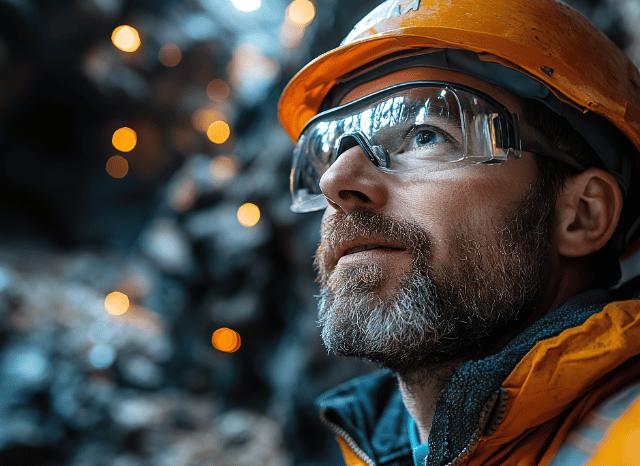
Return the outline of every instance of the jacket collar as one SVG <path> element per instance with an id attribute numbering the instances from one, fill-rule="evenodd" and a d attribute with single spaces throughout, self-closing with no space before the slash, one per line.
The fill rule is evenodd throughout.
<path id="1" fill-rule="evenodd" d="M 395 375 L 387 370 L 353 379 L 327 392 L 315 401 L 323 421 L 336 435 L 350 436 L 364 454 L 378 465 L 413 464 L 407 427 L 409 415 L 402 400 Z"/>
<path id="2" fill-rule="evenodd" d="M 554 337 L 566 329 L 580 325 L 592 315 L 601 311 L 610 298 L 608 292 L 601 290 L 593 290 L 577 296 L 539 320 L 508 344 L 498 353 L 480 361 L 470 361 L 457 371 L 448 387 L 438 399 L 433 425 L 429 440 L 431 447 L 427 464 L 439 464 L 450 461 L 463 452 L 481 425 L 487 425 L 482 419 L 505 393 L 500 387 L 519 362 L 534 346 L 538 341 Z M 316 404 L 323 420 L 335 434 L 349 437 L 366 456 L 378 465 L 413 464 L 407 427 L 409 415 L 402 401 L 395 376 L 386 370 L 375 374 L 359 377 L 337 387 L 318 398 Z"/>

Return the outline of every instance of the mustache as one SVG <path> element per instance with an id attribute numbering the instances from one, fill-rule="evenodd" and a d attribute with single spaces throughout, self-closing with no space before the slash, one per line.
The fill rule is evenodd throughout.
<path id="1" fill-rule="evenodd" d="M 432 241 L 426 231 L 417 225 L 411 222 L 394 218 L 359 206 L 353 211 L 348 213 L 339 212 L 325 220 L 322 238 L 315 255 L 314 264 L 319 274 L 320 283 L 323 283 L 323 274 L 328 274 L 329 261 L 333 253 L 341 242 L 355 240 L 365 237 L 374 237 L 381 240 L 388 240 L 397 243 L 410 252 L 415 261 L 427 261 L 430 255 Z"/>

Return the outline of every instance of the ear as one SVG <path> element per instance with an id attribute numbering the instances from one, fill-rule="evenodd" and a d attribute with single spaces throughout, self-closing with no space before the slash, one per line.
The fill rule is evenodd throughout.
<path id="1" fill-rule="evenodd" d="M 563 190 L 559 193 L 556 203 L 556 215 L 555 236 L 558 253 L 566 257 L 578 258 L 588 255 L 602 248 L 614 233 L 619 220 L 623 202 L 621 190 L 614 177 L 602 169 L 592 168 L 567 180 Z"/>

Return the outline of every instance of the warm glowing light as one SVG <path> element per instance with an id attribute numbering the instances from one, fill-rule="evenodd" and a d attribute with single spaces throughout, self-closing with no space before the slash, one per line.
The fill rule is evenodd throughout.
<path id="1" fill-rule="evenodd" d="M 306 26 L 314 19 L 315 15 L 315 6 L 311 1 L 307 0 L 295 0 L 287 7 L 287 14 L 290 19 L 295 23 L 302 26 Z"/>
<path id="2" fill-rule="evenodd" d="M 212 160 L 210 166 L 210 172 L 211 176 L 214 180 L 221 181 L 227 180 L 233 177 L 237 170 L 237 165 L 235 160 L 231 157 L 223 155 L 219 155 Z"/>
<path id="3" fill-rule="evenodd" d="M 232 0 L 233 5 L 239 10 L 245 12 L 249 12 L 254 11 L 260 8 L 261 4 L 261 0 Z"/>
<path id="4" fill-rule="evenodd" d="M 211 124 L 216 121 L 225 119 L 225 116 L 221 112 L 207 108 L 203 108 L 196 111 L 192 116 L 192 122 L 194 126 L 197 130 L 202 132 L 206 132 Z"/>
<path id="5" fill-rule="evenodd" d="M 115 178 L 122 178 L 127 175 L 129 169 L 127 160 L 123 157 L 119 155 L 115 155 L 110 158 L 107 162 L 106 167 L 107 173 L 111 176 Z"/>
<path id="6" fill-rule="evenodd" d="M 126 313 L 129 308 L 129 298 L 125 294 L 120 292 L 114 291 L 107 296 L 105 300 L 105 308 L 109 314 L 118 316 Z"/>
<path id="7" fill-rule="evenodd" d="M 240 224 L 246 227 L 251 227 L 255 226 L 258 222 L 260 218 L 260 212 L 259 208 L 255 205 L 251 203 L 246 203 L 240 207 L 237 213 L 237 217 Z"/>
<path id="8" fill-rule="evenodd" d="M 158 54 L 158 59 L 164 66 L 169 67 L 173 67 L 179 64 L 182 58 L 182 54 L 178 46 L 172 43 L 168 43 L 161 47 Z"/>
<path id="9" fill-rule="evenodd" d="M 220 102 L 227 99 L 230 93 L 230 88 L 228 84 L 224 80 L 220 79 L 214 79 L 208 84 L 206 89 L 208 96 L 211 100 Z"/>
<path id="10" fill-rule="evenodd" d="M 231 353 L 236 351 L 240 348 L 241 344 L 241 338 L 239 334 L 235 331 L 228 328 L 220 328 L 213 333 L 212 339 L 212 343 L 215 348 L 221 351 Z"/>
<path id="11" fill-rule="evenodd" d="M 116 28 L 113 32 L 111 38 L 114 45 L 121 50 L 128 52 L 135 52 L 141 44 L 140 37 L 136 29 L 128 25 L 124 25 Z"/>
<path id="12" fill-rule="evenodd" d="M 287 16 L 280 29 L 279 34 L 279 41 L 284 47 L 289 48 L 293 48 L 297 47 L 300 43 L 304 35 L 305 30 L 305 26 L 300 25 L 294 22 Z"/>
<path id="13" fill-rule="evenodd" d="M 127 127 L 123 127 L 115 131 L 112 138 L 112 143 L 114 147 L 118 150 L 122 152 L 129 152 L 136 146 L 137 142 L 137 135 L 135 131 Z"/>
<path id="14" fill-rule="evenodd" d="M 217 144 L 221 144 L 227 141 L 230 135 L 230 129 L 229 125 L 225 122 L 219 120 L 212 123 L 209 126 L 207 130 L 207 135 L 209 139 L 213 142 Z"/>

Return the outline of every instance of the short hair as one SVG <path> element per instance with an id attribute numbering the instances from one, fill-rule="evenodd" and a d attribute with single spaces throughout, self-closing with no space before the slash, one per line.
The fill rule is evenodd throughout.
<path id="1" fill-rule="evenodd" d="M 604 164 L 593 149 L 575 129 L 566 120 L 542 103 L 531 99 L 525 99 L 525 109 L 524 116 L 529 123 L 538 129 L 552 141 L 556 147 L 580 163 L 583 167 L 607 170 Z M 610 287 L 617 284 L 621 276 L 617 236 L 621 233 L 615 232 L 611 239 L 599 250 L 586 257 L 589 268 L 599 286 Z M 545 156 L 535 155 L 535 162 L 537 166 L 540 186 L 550 197 L 551 205 L 555 205 L 555 200 L 569 178 L 579 173 L 579 170 L 555 159 Z"/>

